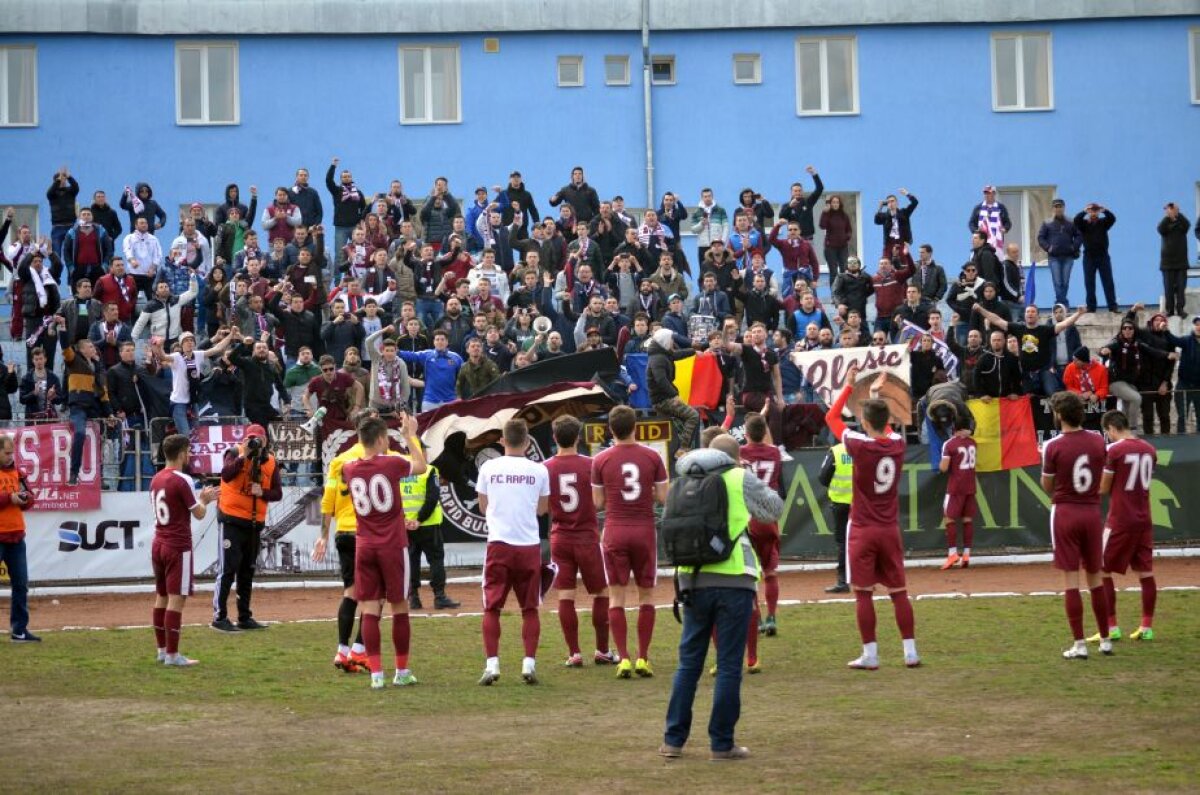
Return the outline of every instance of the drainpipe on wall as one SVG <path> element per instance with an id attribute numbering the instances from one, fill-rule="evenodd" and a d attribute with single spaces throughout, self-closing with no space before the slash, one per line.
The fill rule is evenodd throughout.
<path id="1" fill-rule="evenodd" d="M 649 0 L 642 0 L 641 7 L 641 25 L 643 65 L 643 95 L 646 159 L 646 181 L 647 201 L 645 206 L 649 208 L 655 207 L 653 151 L 653 131 L 651 97 L 652 75 L 650 50 L 649 45 Z"/>

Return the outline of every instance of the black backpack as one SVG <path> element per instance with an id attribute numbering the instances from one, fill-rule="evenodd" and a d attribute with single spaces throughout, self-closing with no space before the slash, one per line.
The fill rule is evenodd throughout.
<path id="1" fill-rule="evenodd" d="M 662 517 L 662 540 L 666 563 L 675 566 L 700 566 L 727 560 L 733 549 L 728 523 L 729 498 L 723 474 L 733 467 L 729 465 L 715 470 L 683 473 L 671 483 Z"/>

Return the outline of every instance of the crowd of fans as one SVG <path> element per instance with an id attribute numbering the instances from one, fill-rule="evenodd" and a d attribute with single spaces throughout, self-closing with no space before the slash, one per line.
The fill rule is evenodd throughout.
<path id="1" fill-rule="evenodd" d="M 211 219 L 199 201 L 172 221 L 145 182 L 124 189 L 115 208 L 101 189 L 81 206 L 79 184 L 64 166 L 48 188 L 52 235 L 38 240 L 7 211 L 0 230 L 5 265 L 13 271 L 11 336 L 26 343 L 25 373 L 11 361 L 0 375 L 0 418 L 12 418 L 11 394 L 17 394 L 27 422 L 69 415 L 80 440 L 89 419 L 138 428 L 164 417 L 185 434 L 199 414 L 242 415 L 257 423 L 324 410 L 344 418 L 357 407 L 426 410 L 475 394 L 503 373 L 579 351 L 613 348 L 620 361 L 647 352 L 650 403 L 687 424 L 694 413 L 663 380 L 662 356 L 674 361 L 686 348 L 719 358 L 723 393 L 766 412 L 816 399 L 788 352 L 908 342 L 912 347 L 912 388 L 916 399 L 945 382 L 966 397 L 1001 398 L 1071 389 L 1091 400 L 1119 397 L 1146 431 L 1167 428 L 1173 390 L 1181 432 L 1200 385 L 1200 317 L 1182 338 L 1167 330 L 1167 315 L 1182 314 L 1190 223 L 1171 203 L 1158 227 L 1166 311 L 1139 324 L 1140 304 L 1123 317 L 1121 334 L 1097 352 L 1082 346 L 1075 322 L 1097 308 L 1097 276 L 1110 312 L 1119 312 L 1108 249 L 1114 211 L 1092 202 L 1071 219 L 1060 198 L 1035 237 L 1049 264 L 1057 302 L 1048 321 L 1024 302 L 1022 251 L 1009 239 L 1010 215 L 989 185 L 967 219 L 971 256 L 953 277 L 937 262 L 929 244 L 914 245 L 919 199 L 904 189 L 880 202 L 873 219 L 883 243 L 872 273 L 850 251 L 854 225 L 839 196 L 827 194 L 816 168 L 806 169 L 813 189 L 798 180 L 778 208 L 754 189 L 743 189 L 730 212 L 706 188 L 690 210 L 673 192 L 638 219 L 619 196 L 603 199 L 578 166 L 546 203 L 556 210 L 545 216 L 515 170 L 504 183 L 458 199 L 442 177 L 419 203 L 394 179 L 385 192 L 371 194 L 334 157 L 326 173 L 324 197 L 303 167 L 260 208 L 255 186 L 246 205 L 238 184 L 230 184 Z M 1088 305 L 1069 313 L 1066 297 L 1073 262 L 1082 255 Z M 699 261 L 691 263 L 681 243 L 685 234 L 696 235 Z M 636 392 L 638 380 L 623 371 L 618 390 Z M 825 231 L 820 257 L 812 244 L 817 228 Z"/>

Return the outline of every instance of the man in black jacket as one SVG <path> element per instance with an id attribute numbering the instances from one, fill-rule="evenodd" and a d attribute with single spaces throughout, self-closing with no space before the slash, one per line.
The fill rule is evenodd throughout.
<path id="1" fill-rule="evenodd" d="M 991 332 L 989 339 L 989 349 L 981 355 L 975 369 L 975 393 L 986 399 L 1006 397 L 1014 398 L 1022 394 L 1022 375 L 1019 361 L 1017 357 L 1008 352 L 1006 346 L 1006 334 L 998 328 Z"/>
<path id="2" fill-rule="evenodd" d="M 1119 312 L 1116 296 L 1109 251 L 1109 242 L 1108 231 L 1116 222 L 1115 213 L 1093 201 L 1074 217 L 1073 224 L 1081 233 L 1083 240 L 1083 264 L 1085 283 L 1086 305 L 1089 312 L 1095 312 L 1097 303 L 1095 285 L 1096 275 L 1099 273 L 1108 308 L 1111 313 Z"/>
<path id="3" fill-rule="evenodd" d="M 27 366 L 32 367 L 32 350 L 36 347 L 41 347 L 47 355 L 47 368 L 54 370 L 54 351 L 58 347 L 57 324 L 53 316 L 57 314 L 61 304 L 58 285 L 63 270 L 60 258 L 53 252 L 49 253 L 50 265 L 45 264 L 46 255 L 40 249 L 32 252 L 17 266 L 17 278 L 21 285 L 20 311 L 23 317 L 23 334 L 32 341 L 27 347 Z"/>
<path id="4" fill-rule="evenodd" d="M 910 194 L 905 188 L 900 188 L 899 193 L 908 199 L 908 207 L 899 208 L 897 196 L 889 195 L 880 202 L 878 211 L 874 214 L 874 223 L 882 227 L 883 247 L 882 258 L 890 259 L 898 253 L 896 249 L 903 249 L 905 245 L 912 244 L 911 216 L 919 203 L 916 197 Z"/>
<path id="5" fill-rule="evenodd" d="M 144 366 L 137 364 L 135 356 L 136 348 L 132 340 L 120 343 L 119 360 L 105 371 L 110 404 L 116 417 L 122 421 L 127 432 L 120 434 L 122 446 L 122 459 L 119 491 L 132 491 L 147 488 L 154 473 L 153 462 L 150 455 L 150 440 L 146 430 L 150 421 L 156 417 L 155 406 L 161 407 L 161 401 L 149 391 L 147 384 L 153 377 Z M 141 450 L 139 473 L 137 449 Z"/>
<path id="6" fill-rule="evenodd" d="M 540 220 L 540 216 L 532 195 L 525 187 L 520 172 L 515 170 L 510 174 L 508 186 L 498 194 L 497 200 L 502 208 L 502 224 L 507 225 L 513 224 L 516 212 L 521 212 L 520 226 L 523 238 L 528 231 L 530 220 L 536 225 Z"/>
<path id="7" fill-rule="evenodd" d="M 75 296 L 63 302 L 55 318 L 59 325 L 60 345 L 73 345 L 80 340 L 88 338 L 91 326 L 102 318 L 101 303 L 92 297 L 92 282 L 84 277 L 75 283 Z"/>
<path id="8" fill-rule="evenodd" d="M 323 208 L 319 193 L 309 185 L 309 172 L 307 168 L 301 167 L 296 172 L 294 184 L 291 189 L 291 202 L 297 206 L 301 212 L 302 224 L 307 227 L 321 224 L 323 217 Z"/>
<path id="9" fill-rule="evenodd" d="M 269 423 L 278 420 L 280 415 L 271 404 L 272 393 L 277 392 L 282 413 L 286 414 L 290 407 L 290 396 L 283 380 L 281 369 L 271 362 L 267 342 L 260 340 L 256 341 L 250 337 L 245 337 L 242 344 L 231 352 L 230 359 L 242 372 L 244 414 L 250 422 L 269 428 Z"/>
<path id="10" fill-rule="evenodd" d="M 63 242 L 76 219 L 75 201 L 79 191 L 78 183 L 70 174 L 68 168 L 64 165 L 55 174 L 46 194 L 49 203 L 52 227 L 51 233 L 52 251 L 61 257 Z"/>
<path id="11" fill-rule="evenodd" d="M 599 200 L 597 191 L 585 182 L 583 167 L 577 166 L 572 169 L 570 183 L 564 186 L 549 199 L 549 204 L 557 208 L 564 200 L 574 209 L 576 220 L 589 223 L 599 211 Z"/>
<path id="12" fill-rule="evenodd" d="M 93 202 L 90 207 L 95 223 L 99 225 L 105 229 L 109 237 L 115 244 L 120 236 L 123 229 L 119 216 L 112 206 L 108 204 L 105 190 L 96 190 L 93 195 Z"/>
<path id="13" fill-rule="evenodd" d="M 988 241 L 986 235 L 981 231 L 972 232 L 971 244 L 972 252 L 970 261 L 976 265 L 977 274 L 985 281 L 998 286 L 1002 276 L 1002 270 L 1000 262 L 995 250 Z"/>
<path id="14" fill-rule="evenodd" d="M 283 293 L 277 293 L 271 303 L 270 311 L 277 319 L 284 338 L 285 365 L 289 368 L 295 364 L 301 347 L 306 347 L 318 354 L 324 352 L 321 337 L 321 325 L 314 313 L 304 308 L 304 298 L 299 294 L 291 291 L 289 283 L 285 282 Z"/>
<path id="15" fill-rule="evenodd" d="M 346 244 L 352 230 L 358 223 L 367 210 L 367 199 L 353 180 L 351 172 L 347 169 L 340 172 L 340 184 L 334 182 L 334 173 L 340 159 L 334 156 L 326 174 L 326 186 L 331 196 L 333 204 L 333 222 L 335 230 L 334 243 L 334 252 L 340 252 Z"/>
<path id="16" fill-rule="evenodd" d="M 802 184 L 798 182 L 792 183 L 790 199 L 780 209 L 779 218 L 787 222 L 794 222 L 799 225 L 801 237 L 806 240 L 811 241 L 814 236 L 813 210 L 824 191 L 823 183 L 814 166 L 808 165 L 805 170 L 814 180 L 814 192 L 806 195 Z"/>
<path id="17" fill-rule="evenodd" d="M 673 335 L 669 329 L 663 328 L 654 333 L 648 345 L 647 386 L 651 403 L 658 414 L 681 423 L 679 435 L 680 442 L 676 457 L 680 457 L 693 448 L 700 420 L 698 412 L 681 400 L 674 384 L 675 361 L 695 354 L 691 349 L 675 350 Z"/>

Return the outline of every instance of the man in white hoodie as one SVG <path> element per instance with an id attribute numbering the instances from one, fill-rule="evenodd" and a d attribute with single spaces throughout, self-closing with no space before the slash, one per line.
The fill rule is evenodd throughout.
<path id="1" fill-rule="evenodd" d="M 144 218 L 138 218 L 135 229 L 124 238 L 122 248 L 126 264 L 126 272 L 133 277 L 138 290 L 144 293 L 148 301 L 153 298 L 153 281 L 163 257 L 161 245 L 157 239 L 149 230 L 148 221 Z"/>

